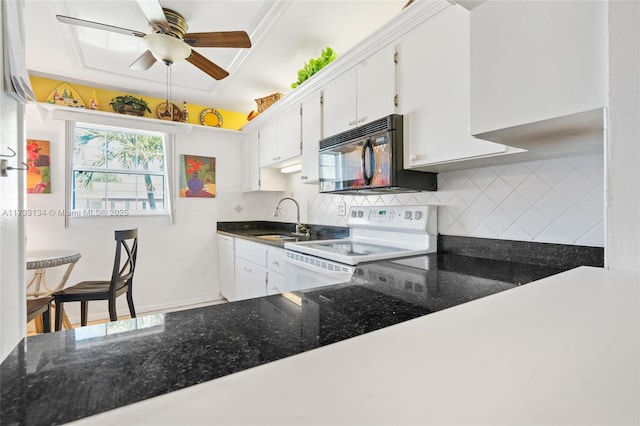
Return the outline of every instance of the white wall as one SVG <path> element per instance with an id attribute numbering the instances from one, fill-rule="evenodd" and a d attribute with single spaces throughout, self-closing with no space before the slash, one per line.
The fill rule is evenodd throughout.
<path id="1" fill-rule="evenodd" d="M 346 226 L 346 216 L 337 216 L 338 203 L 345 202 L 348 209 L 350 205 L 389 205 L 434 204 L 439 206 L 438 230 L 441 234 L 604 247 L 604 224 L 603 155 L 598 154 L 519 163 L 448 172 L 438 173 L 438 191 L 376 196 L 354 196 L 317 193 L 317 185 L 301 184 L 298 172 L 288 179 L 289 190 L 304 207 L 302 215 L 304 222 L 329 225 Z M 287 212 L 283 218 L 291 220 L 291 212 Z"/>
<path id="2" fill-rule="evenodd" d="M 640 271 L 640 1 L 612 1 L 609 8 L 610 17 L 609 71 L 610 75 L 609 124 L 606 156 L 607 184 L 607 227 L 606 252 L 607 266 L 613 269 Z"/>
<path id="3" fill-rule="evenodd" d="M 25 181 L 24 172 L 13 170 L 7 172 L 7 176 L 0 178 L 0 363 L 10 353 L 26 332 L 26 309 L 24 279 L 24 218 L 14 213 L 23 208 L 25 195 L 24 186 Z M 24 150 L 23 146 L 24 136 L 23 107 L 1 90 L 0 95 L 0 155 L 11 155 L 9 147 L 19 154 L 15 158 L 6 158 L 10 167 L 19 167 L 23 158 Z M 0 69 L 0 82 L 4 82 L 4 64 Z M 4 46 L 3 39 L 3 31 L 0 31 L 0 45 Z M 0 6 L 0 23 L 5 9 Z M 2 57 L 6 61 L 6 54 Z"/>
<path id="4" fill-rule="evenodd" d="M 134 299 L 137 311 L 142 312 L 210 301 L 220 299 L 217 272 L 216 225 L 220 203 L 229 204 L 225 199 L 239 199 L 232 194 L 238 194 L 241 169 L 239 165 L 240 154 L 239 137 L 228 132 L 215 133 L 194 128 L 188 137 L 177 135 L 175 146 L 175 161 L 179 160 L 180 154 L 200 155 L 216 157 L 217 198 L 211 199 L 177 198 L 175 206 L 175 225 L 170 225 L 167 217 L 75 218 L 70 227 L 65 229 L 63 216 L 32 216 L 27 219 L 26 233 L 28 250 L 57 249 L 72 249 L 80 251 L 82 255 L 71 276 L 69 283 L 92 279 L 107 279 L 110 273 L 115 247 L 113 230 L 134 227 L 139 228 L 139 258 L 134 287 Z M 64 121 L 51 118 L 41 107 L 30 106 L 27 113 L 27 137 L 50 140 L 51 150 L 52 194 L 27 194 L 27 206 L 30 211 L 64 209 L 65 155 Z M 107 317 L 107 304 L 102 302 L 91 302 L 89 309 L 89 319 Z M 79 319 L 79 308 L 70 304 L 65 307 L 73 323 Z M 54 282 L 63 273 L 64 267 L 46 271 L 50 282 Z M 118 314 L 128 314 L 125 298 L 118 298 Z"/>

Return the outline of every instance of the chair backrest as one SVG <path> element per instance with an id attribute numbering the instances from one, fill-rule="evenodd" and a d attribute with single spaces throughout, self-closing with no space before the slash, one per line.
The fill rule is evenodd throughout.
<path id="1" fill-rule="evenodd" d="M 138 238 L 138 229 L 132 229 L 128 230 L 115 230 L 116 250 L 113 271 L 109 291 L 114 292 L 126 285 L 131 286 L 136 265 L 137 258 Z"/>

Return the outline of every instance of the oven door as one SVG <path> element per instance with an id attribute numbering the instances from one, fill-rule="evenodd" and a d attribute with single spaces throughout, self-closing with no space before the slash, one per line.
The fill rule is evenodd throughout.
<path id="1" fill-rule="evenodd" d="M 319 287 L 347 282 L 350 280 L 355 270 L 354 266 L 346 265 L 328 260 L 292 251 L 286 249 L 284 258 L 285 262 L 284 266 L 285 284 L 286 291 L 293 291 Z"/>
<path id="2" fill-rule="evenodd" d="M 391 133 L 387 132 L 373 136 L 356 140 L 325 148 L 319 152 L 319 172 L 320 192 L 333 192 L 355 190 L 390 186 L 392 173 L 391 166 Z"/>

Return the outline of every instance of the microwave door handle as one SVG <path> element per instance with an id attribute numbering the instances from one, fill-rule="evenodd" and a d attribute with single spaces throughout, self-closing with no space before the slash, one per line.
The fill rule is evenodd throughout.
<path id="1" fill-rule="evenodd" d="M 371 139 L 367 139 L 362 148 L 361 164 L 363 177 L 364 181 L 364 184 L 368 186 L 371 185 L 372 180 L 375 168 L 375 159 L 373 153 L 373 145 L 372 147 Z M 369 158 L 369 163 L 370 167 L 371 175 L 368 174 L 366 164 L 367 166 L 366 156 L 367 150 L 370 153 Z"/>

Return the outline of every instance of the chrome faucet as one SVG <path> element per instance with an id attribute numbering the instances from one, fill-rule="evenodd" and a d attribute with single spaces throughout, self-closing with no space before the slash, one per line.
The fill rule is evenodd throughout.
<path id="1" fill-rule="evenodd" d="M 310 230 L 302 225 L 300 222 L 300 208 L 298 202 L 293 198 L 289 197 L 285 197 L 280 199 L 274 211 L 273 216 L 277 217 L 281 211 L 280 205 L 283 201 L 287 200 L 291 200 L 296 206 L 296 226 L 295 230 L 294 235 L 304 236 L 305 238 L 309 238 L 310 234 Z"/>

